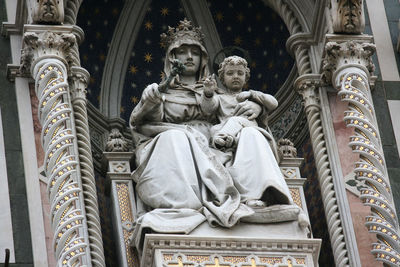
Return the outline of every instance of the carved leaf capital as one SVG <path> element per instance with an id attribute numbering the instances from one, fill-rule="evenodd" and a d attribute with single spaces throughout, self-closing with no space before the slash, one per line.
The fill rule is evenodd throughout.
<path id="1" fill-rule="evenodd" d="M 315 106 L 319 108 L 319 99 L 318 95 L 316 91 L 319 87 L 321 83 L 320 75 L 310 74 L 306 75 L 303 75 L 298 78 L 295 82 L 294 84 L 297 91 L 302 97 L 303 99 L 303 104 L 306 108 L 310 106 Z"/>
<path id="2" fill-rule="evenodd" d="M 46 31 L 42 32 L 26 32 L 23 39 L 24 47 L 22 51 L 21 60 L 21 73 L 26 73 L 29 69 L 32 62 L 42 57 L 55 57 L 62 60 L 67 61 L 70 56 L 71 49 L 76 42 L 76 38 L 74 34 L 70 33 L 59 33 L 51 31 Z"/>
<path id="3" fill-rule="evenodd" d="M 325 46 L 325 56 L 323 60 L 323 73 L 322 77 L 323 81 L 329 84 L 334 81 L 335 77 L 337 71 L 346 67 L 358 67 L 366 71 L 368 75 L 372 75 L 375 69 L 375 67 L 372 60 L 372 56 L 375 52 L 376 48 L 375 44 L 371 43 L 362 43 L 355 41 L 346 41 L 344 42 L 328 42 Z"/>
<path id="4" fill-rule="evenodd" d="M 81 67 L 72 66 L 71 69 L 71 74 L 69 79 L 70 81 L 71 89 L 70 87 L 71 92 L 72 100 L 78 99 L 82 99 L 86 101 L 86 96 L 87 90 L 86 90 L 88 83 L 88 82 L 90 75 L 87 70 Z"/>

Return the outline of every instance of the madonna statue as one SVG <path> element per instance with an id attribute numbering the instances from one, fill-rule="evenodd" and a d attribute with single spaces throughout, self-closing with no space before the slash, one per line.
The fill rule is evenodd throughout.
<path id="1" fill-rule="evenodd" d="M 166 49 L 164 68 L 166 79 L 160 84 L 152 83 L 145 88 L 140 101 L 131 114 L 130 125 L 136 150 L 136 159 L 137 169 L 131 174 L 136 184 L 136 193 L 138 197 L 138 219 L 132 239 L 138 248 L 143 231 L 163 233 L 188 233 L 207 220 L 210 226 L 230 228 L 240 221 L 245 222 L 267 223 L 272 220 L 257 214 L 272 205 L 292 205 L 293 201 L 277 162 L 275 142 L 270 133 L 264 129 L 268 112 L 266 108 L 249 99 L 242 99 L 235 110 L 234 116 L 238 116 L 255 118 L 257 125 L 243 128 L 238 135 L 236 145 L 226 150 L 217 149 L 212 146 L 210 140 L 210 128 L 219 123 L 217 115 L 202 110 L 201 104 L 204 99 L 204 81 L 208 76 L 208 54 L 203 44 L 203 34 L 186 19 L 175 28 L 170 28 L 166 34 L 161 35 L 162 43 Z M 178 59 L 184 66 L 178 75 L 175 65 Z M 296 208 L 296 215 L 282 220 L 297 220 L 299 210 Z"/>

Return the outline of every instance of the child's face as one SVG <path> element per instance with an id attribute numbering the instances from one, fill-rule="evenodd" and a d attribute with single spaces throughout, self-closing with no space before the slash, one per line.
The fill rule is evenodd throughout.
<path id="1" fill-rule="evenodd" d="M 225 84 L 228 89 L 233 92 L 240 92 L 242 89 L 245 83 L 246 74 L 245 71 L 245 67 L 242 65 L 232 65 L 228 64 L 230 65 L 225 66 L 224 77 Z"/>

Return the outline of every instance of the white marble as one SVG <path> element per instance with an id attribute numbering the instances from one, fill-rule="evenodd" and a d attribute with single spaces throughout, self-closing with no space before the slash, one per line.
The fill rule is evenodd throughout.
<path id="1" fill-rule="evenodd" d="M 309 229 L 300 227 L 298 221 L 291 221 L 287 222 L 273 223 L 268 224 L 246 223 L 240 223 L 236 225 L 231 228 L 215 227 L 209 227 L 208 223 L 205 222 L 193 230 L 189 235 L 192 236 L 215 237 L 230 237 L 255 238 L 266 238 L 299 239 L 303 239 L 307 238 L 308 230 Z"/>
<path id="2" fill-rule="evenodd" d="M 5 249 L 10 249 L 10 263 L 15 263 L 14 244 L 13 239 L 13 235 L 10 204 L 8 184 L 7 170 L 6 166 L 5 149 L 3 135 L 3 130 L 1 112 L 0 108 L 0 212 L 0 227 L 1 231 L 0 238 L 0 262 L 2 262 L 5 257 Z"/>
<path id="3" fill-rule="evenodd" d="M 376 47 L 379 65 L 381 72 L 383 81 L 400 81 L 400 78 L 397 66 L 393 47 L 390 35 L 389 27 L 387 22 L 387 18 L 383 1 L 370 0 L 366 0 L 367 7 L 369 15 L 370 21 Z"/>
<path id="4" fill-rule="evenodd" d="M 29 90 L 28 80 L 24 78 L 16 78 L 15 83 L 16 87 L 17 103 L 20 126 L 21 141 L 23 157 L 25 178 L 27 193 L 29 216 L 34 263 L 35 266 L 48 266 L 46 242 L 43 217 L 42 204 L 39 183 L 36 151 L 33 127 L 31 104 Z"/>
<path id="5" fill-rule="evenodd" d="M 397 147 L 399 155 L 400 155 L 400 100 L 388 100 L 388 104 L 391 117 L 392 124 L 395 136 L 396 144 L 397 142 Z"/>

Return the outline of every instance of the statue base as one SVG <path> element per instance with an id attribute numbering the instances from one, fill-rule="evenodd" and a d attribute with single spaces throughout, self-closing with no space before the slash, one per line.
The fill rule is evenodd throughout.
<path id="1" fill-rule="evenodd" d="M 311 267 L 318 266 L 318 262 L 321 240 L 308 238 L 308 229 L 300 228 L 297 221 L 273 224 L 239 224 L 230 229 L 218 228 L 210 228 L 207 223 L 201 225 L 188 235 L 164 234 L 146 234 L 141 261 L 141 266 L 152 267 L 184 266 L 203 267 L 268 267 L 272 266 L 287 267 Z"/>

